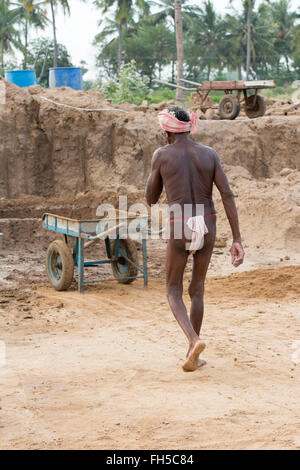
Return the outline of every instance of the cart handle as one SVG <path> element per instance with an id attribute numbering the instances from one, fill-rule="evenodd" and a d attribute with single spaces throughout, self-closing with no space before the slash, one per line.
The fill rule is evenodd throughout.
<path id="1" fill-rule="evenodd" d="M 110 233 L 119 228 L 125 225 L 125 222 L 122 223 L 117 225 L 91 238 L 84 246 L 86 248 L 90 246 L 96 242 L 98 240 L 102 238 L 106 238 Z"/>
<path id="2" fill-rule="evenodd" d="M 143 230 L 144 234 L 145 232 L 148 233 L 148 235 L 159 235 L 165 232 L 166 230 L 166 228 L 164 228 L 162 229 L 157 231 L 153 231 L 149 229 L 145 230 Z"/>
<path id="3" fill-rule="evenodd" d="M 156 79 L 153 79 L 153 81 L 161 84 L 176 88 L 181 89 L 188 91 L 197 91 L 197 88 L 189 88 L 174 84 L 164 81 Z"/>

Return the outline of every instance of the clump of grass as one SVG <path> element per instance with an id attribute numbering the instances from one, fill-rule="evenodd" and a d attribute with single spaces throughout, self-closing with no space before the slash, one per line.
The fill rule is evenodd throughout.
<path id="1" fill-rule="evenodd" d="M 223 94 L 221 95 L 209 95 L 214 103 L 219 103 L 223 97 L 225 95 Z"/>
<path id="2" fill-rule="evenodd" d="M 151 96 L 145 97 L 147 100 L 149 104 L 155 103 L 156 104 L 165 101 L 175 100 L 176 96 L 176 91 L 168 87 L 163 87 L 165 88 L 160 88 L 152 91 L 150 95 Z"/>
<path id="3" fill-rule="evenodd" d="M 290 85 L 285 85 L 287 86 L 277 86 L 276 88 L 272 89 L 268 89 L 262 90 L 259 92 L 267 98 L 287 99 L 291 98 L 292 93 L 296 90 Z"/>

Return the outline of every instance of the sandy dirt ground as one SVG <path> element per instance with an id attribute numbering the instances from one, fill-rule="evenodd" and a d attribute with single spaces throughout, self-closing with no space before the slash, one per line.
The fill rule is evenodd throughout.
<path id="1" fill-rule="evenodd" d="M 143 106 L 128 105 L 111 106 L 98 90 L 76 91 L 66 88 L 51 90 L 34 87 L 25 90 L 5 82 L 6 104 L 0 106 L 0 231 L 3 235 L 3 248 L 0 252 L 0 449 L 300 449 L 300 193 L 300 105 L 289 100 L 267 100 L 268 109 L 265 117 L 251 121 L 242 113 L 237 121 L 219 121 L 217 116 L 205 116 L 193 137 L 197 142 L 214 147 L 219 153 L 236 199 L 246 256 L 244 264 L 236 271 L 230 264 L 231 233 L 219 195 L 215 193 L 218 233 L 207 280 L 203 332 L 208 347 L 202 354 L 208 365 L 192 373 L 184 373 L 182 368 L 187 348 L 186 341 L 170 311 L 165 294 L 165 241 L 151 240 L 149 246 L 150 287 L 144 289 L 141 279 L 126 287 L 110 280 L 110 267 L 95 268 L 89 275 L 90 280 L 101 277 L 107 282 L 87 287 L 83 295 L 77 293 L 75 280 L 67 292 L 58 293 L 49 287 L 45 271 L 46 246 L 57 236 L 42 229 L 41 218 L 45 212 L 76 218 L 94 218 L 99 204 L 109 203 L 117 207 L 119 195 L 127 196 L 129 205 L 144 202 L 144 190 L 153 151 L 166 141 L 157 121 L 157 112 L 172 103 Z M 111 107 L 114 111 L 89 113 L 67 108 L 61 104 L 87 108 Z M 95 246 L 88 255 L 103 258 L 105 248 Z M 184 279 L 186 293 L 192 267 L 190 259 Z M 160 203 L 167 202 L 163 193 Z"/>
<path id="2" fill-rule="evenodd" d="M 1 290 L 0 316 L 2 363 L 0 367 L 0 448 L 5 449 L 285 449 L 300 449 L 300 393 L 299 354 L 300 322 L 299 302 L 300 266 L 286 266 L 281 268 L 246 271 L 221 277 L 209 276 L 206 292 L 206 310 L 203 333 L 208 346 L 203 355 L 207 362 L 206 366 L 193 373 L 184 373 L 181 368 L 187 347 L 185 340 L 169 310 L 162 279 L 152 279 L 147 290 L 140 280 L 128 286 L 110 282 L 88 287 L 84 295 L 77 293 L 75 283 L 68 292 L 55 292 L 46 284 L 29 275 L 17 291 L 10 286 Z M 24 262 L 18 268 L 24 272 Z M 4 362 L 4 344 L 7 358 Z"/>

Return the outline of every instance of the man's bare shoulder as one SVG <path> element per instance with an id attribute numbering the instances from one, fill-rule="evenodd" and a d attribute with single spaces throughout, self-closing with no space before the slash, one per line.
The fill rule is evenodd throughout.
<path id="1" fill-rule="evenodd" d="M 217 153 L 212 147 L 206 146 L 202 144 L 198 143 L 195 143 L 196 148 L 200 151 L 198 152 L 204 153 L 208 156 L 212 158 L 214 160 L 219 157 Z"/>
<path id="2" fill-rule="evenodd" d="M 152 165 L 156 165 L 160 163 L 162 159 L 167 153 L 166 151 L 169 146 L 170 145 L 166 145 L 166 146 L 161 147 L 155 150 L 153 154 L 152 161 Z"/>
<path id="3" fill-rule="evenodd" d="M 201 152 L 203 152 L 212 157 L 216 157 L 214 156 L 218 155 L 216 151 L 211 147 L 210 147 L 207 145 L 200 144 L 197 142 L 195 142 L 195 144 L 197 148 Z"/>

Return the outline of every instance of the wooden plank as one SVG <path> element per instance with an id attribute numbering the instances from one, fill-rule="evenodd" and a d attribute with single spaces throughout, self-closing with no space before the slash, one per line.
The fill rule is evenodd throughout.
<path id="1" fill-rule="evenodd" d="M 276 84 L 274 80 L 261 80 L 257 81 L 245 81 L 245 87 L 248 89 L 258 89 L 271 88 L 275 88 L 276 86 Z"/>
<path id="2" fill-rule="evenodd" d="M 202 83 L 202 86 L 198 89 L 203 90 L 224 90 L 222 91 L 228 90 L 232 90 L 245 89 L 245 86 L 243 81 L 207 81 Z"/>
<path id="3" fill-rule="evenodd" d="M 260 80 L 258 81 L 207 81 L 203 82 L 201 87 L 198 88 L 198 91 L 205 90 L 217 90 L 221 91 L 232 90 L 259 89 L 270 88 L 275 88 L 276 84 L 274 80 Z"/>

